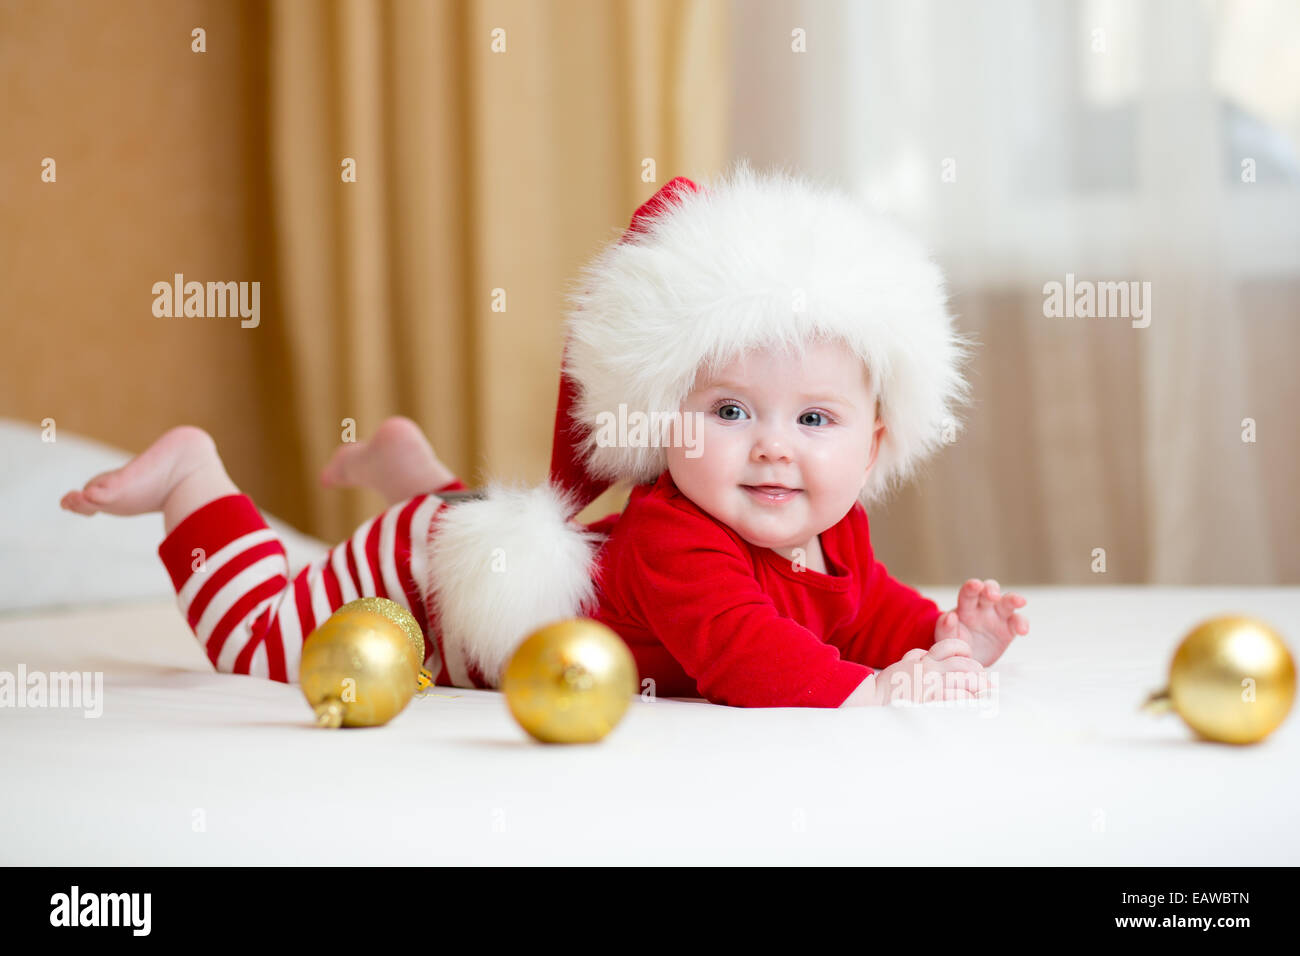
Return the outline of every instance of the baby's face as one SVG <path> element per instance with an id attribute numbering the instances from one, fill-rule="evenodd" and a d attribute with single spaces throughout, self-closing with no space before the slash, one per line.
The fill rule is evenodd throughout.
<path id="1" fill-rule="evenodd" d="M 793 560 L 796 547 L 809 554 L 817 535 L 839 522 L 853 506 L 873 465 L 884 425 L 877 420 L 875 396 L 861 361 L 841 346 L 820 343 L 808 346 L 803 361 L 786 351 L 752 351 L 711 377 L 699 379 L 683 404 L 682 414 L 703 413 L 697 457 L 687 457 L 688 448 L 674 441 L 666 450 L 670 475 L 681 492 L 704 511 L 733 529 L 751 544 L 772 549 Z M 790 490 L 766 492 L 756 486 L 778 485 Z"/>

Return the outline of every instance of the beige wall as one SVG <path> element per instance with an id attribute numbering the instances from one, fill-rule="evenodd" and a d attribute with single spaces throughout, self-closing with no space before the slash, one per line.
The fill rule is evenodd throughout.
<path id="1" fill-rule="evenodd" d="M 258 2 L 10 2 L 0 3 L 0 67 L 4 92 L 4 147 L 0 154 L 5 226 L 0 232 L 5 294 L 5 347 L 0 350 L 0 415 L 35 423 L 50 416 L 59 427 L 138 452 L 168 426 L 189 421 L 214 434 L 236 482 L 292 520 L 296 518 L 289 474 L 299 468 L 291 442 L 276 442 L 276 404 L 278 361 L 273 322 L 242 330 L 237 319 L 155 318 L 151 285 L 180 271 L 198 281 L 270 279 L 265 168 L 259 161 L 264 56 L 257 46 Z M 198 25 L 207 29 L 207 53 L 192 53 L 190 31 Z M 47 155 L 57 162 L 57 183 L 41 182 L 41 162 Z M 262 316 L 274 309 L 263 286 Z"/>

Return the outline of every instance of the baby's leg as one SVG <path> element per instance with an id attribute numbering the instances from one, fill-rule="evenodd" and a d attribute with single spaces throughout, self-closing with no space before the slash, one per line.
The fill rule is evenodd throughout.
<path id="1" fill-rule="evenodd" d="M 123 516 L 163 511 L 165 531 L 169 533 L 189 515 L 212 500 L 240 492 L 227 474 L 212 438 L 203 430 L 193 426 L 182 426 L 169 430 L 142 453 L 122 467 L 94 476 L 82 489 L 68 492 L 59 502 L 64 509 L 87 515 L 103 512 Z"/>
<path id="2" fill-rule="evenodd" d="M 157 551 L 176 589 L 179 608 L 217 671 L 258 676 L 285 682 L 297 682 L 302 647 L 309 635 L 337 609 L 358 597 L 375 596 L 391 599 L 411 611 L 425 636 L 424 661 L 439 683 L 473 687 L 469 674 L 454 661 L 444 662 L 436 629 L 430 624 L 422 589 L 429 576 L 427 542 L 431 524 L 444 503 L 434 495 L 420 495 L 394 505 L 365 523 L 349 538 L 295 572 L 291 572 L 283 546 L 248 496 L 237 494 L 213 500 L 190 515 L 168 534 Z"/>
<path id="3" fill-rule="evenodd" d="M 458 658 L 444 660 L 440 637 L 430 622 L 424 598 L 429 578 L 427 545 L 432 523 L 445 503 L 433 494 L 421 493 L 396 503 L 319 558 L 291 575 L 285 550 L 250 498 L 240 493 L 226 473 L 211 438 L 198 427 L 173 428 L 129 464 L 91 479 L 82 490 L 66 493 L 61 506 L 76 513 L 130 515 L 163 510 L 167 535 L 157 550 L 177 593 L 179 608 L 217 671 L 296 682 L 303 641 L 340 606 L 360 596 L 386 597 L 410 609 L 425 635 L 425 663 L 439 684 L 464 687 L 489 687 L 482 674 Z"/>
<path id="4" fill-rule="evenodd" d="M 359 486 L 375 489 L 381 493 L 390 505 L 417 494 L 446 490 L 451 486 L 463 487 L 452 471 L 439 460 L 429 442 L 416 423 L 406 417 L 387 418 L 368 441 L 341 444 L 321 474 L 321 483 L 327 487 Z"/>

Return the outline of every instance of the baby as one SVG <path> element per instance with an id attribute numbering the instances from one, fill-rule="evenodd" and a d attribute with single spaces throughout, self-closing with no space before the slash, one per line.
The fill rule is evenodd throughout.
<path id="1" fill-rule="evenodd" d="M 293 681 L 302 642 L 333 610 L 359 595 L 389 596 L 410 608 L 426 634 L 426 663 L 441 685 L 495 687 L 508 656 L 533 626 L 582 613 L 608 624 L 630 646 L 646 692 L 741 706 L 848 706 L 969 697 L 1015 636 L 1028 633 L 1023 596 L 1000 592 L 996 581 L 967 580 L 948 613 L 891 577 L 872 554 L 865 503 L 875 501 L 934 445 L 964 384 L 955 369 L 962 345 L 951 332 L 934 268 L 911 247 L 841 198 L 783 177 L 758 178 L 743 166 L 709 191 L 676 178 L 638 210 L 626 235 L 588 268 L 569 323 L 549 485 L 528 493 L 489 486 L 484 499 L 450 503 L 465 486 L 440 462 L 414 422 L 390 418 L 368 442 L 341 446 L 321 477 L 326 486 L 362 485 L 379 489 L 391 507 L 291 578 L 282 546 L 226 473 L 210 436 L 188 425 L 171 430 L 130 463 L 64 496 L 63 507 L 84 514 L 162 511 L 166 536 L 159 550 L 188 621 L 217 669 Z M 675 411 L 670 433 L 610 441 L 593 426 L 601 414 L 628 407 Z M 572 516 L 619 478 L 635 484 L 624 512 L 582 528 Z M 680 416 L 697 416 L 694 441 L 684 442 Z"/>

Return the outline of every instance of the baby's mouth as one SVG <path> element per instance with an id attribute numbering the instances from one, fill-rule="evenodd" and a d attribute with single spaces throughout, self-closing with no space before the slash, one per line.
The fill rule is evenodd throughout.
<path id="1" fill-rule="evenodd" d="M 760 501 L 775 503 L 787 501 L 801 493 L 802 489 L 795 489 L 777 485 L 741 485 L 749 494 Z"/>

